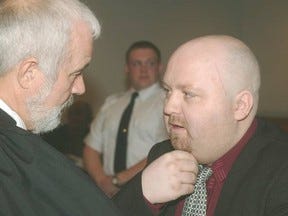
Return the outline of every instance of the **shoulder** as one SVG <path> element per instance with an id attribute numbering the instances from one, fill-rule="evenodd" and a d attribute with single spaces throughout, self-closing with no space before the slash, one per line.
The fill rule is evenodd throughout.
<path id="1" fill-rule="evenodd" d="M 151 86 L 141 91 L 140 94 L 141 100 L 146 103 L 149 103 L 151 107 L 152 106 L 161 107 L 163 106 L 164 98 L 165 97 L 164 92 L 158 83 L 156 83 Z"/>
<path id="2" fill-rule="evenodd" d="M 111 106 L 117 103 L 127 95 L 127 92 L 118 92 L 120 93 L 116 93 L 108 96 L 105 100 L 102 106 L 102 109 L 106 109 Z"/>
<path id="3" fill-rule="evenodd" d="M 164 92 L 159 83 L 157 83 L 153 84 L 153 85 L 149 87 L 152 95 L 155 95 L 164 96 Z"/>
<path id="4" fill-rule="evenodd" d="M 150 163 L 162 155 L 166 153 L 174 150 L 174 149 L 170 141 L 171 140 L 165 140 L 163 141 L 158 143 L 153 146 L 150 151 L 148 155 L 148 163 Z"/>
<path id="5" fill-rule="evenodd" d="M 284 150 L 287 150 L 286 154 L 288 151 L 288 133 L 284 131 L 277 126 L 273 124 L 262 119 L 258 119 L 258 126 L 255 135 L 255 140 L 260 141 L 265 144 L 264 150 L 265 149 L 269 149 L 268 153 L 271 149 L 274 149 L 271 153 L 275 151 L 279 151 L 279 153 Z"/>
<path id="6" fill-rule="evenodd" d="M 270 169 L 275 171 L 283 165 L 285 166 L 288 165 L 288 159 L 287 155 L 288 149 L 288 134 L 279 128 L 275 125 L 262 119 L 258 119 L 258 125 L 255 133 L 244 150 L 247 159 L 248 158 L 255 154 L 255 162 L 258 166 L 262 167 L 266 170 Z"/>

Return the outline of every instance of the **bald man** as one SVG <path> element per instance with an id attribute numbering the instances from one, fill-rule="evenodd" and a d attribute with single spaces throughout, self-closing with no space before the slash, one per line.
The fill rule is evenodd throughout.
<path id="1" fill-rule="evenodd" d="M 154 146 L 148 156 L 148 166 L 130 182 L 123 189 L 114 199 L 118 206 L 124 210 L 130 215 L 163 215 L 167 216 L 182 215 L 185 199 L 194 192 L 197 176 L 199 172 L 199 165 L 210 168 L 213 172 L 206 182 L 207 196 L 207 204 L 203 215 L 212 216 L 222 216 L 226 215 L 241 216 L 288 215 L 288 136 L 279 129 L 255 117 L 257 112 L 260 82 L 260 72 L 256 58 L 249 48 L 241 41 L 233 37 L 221 35 L 213 35 L 194 39 L 179 47 L 170 58 L 163 80 L 163 87 L 166 92 L 166 99 L 164 111 L 165 122 L 170 139 Z M 133 204 L 130 200 L 134 200 Z"/>

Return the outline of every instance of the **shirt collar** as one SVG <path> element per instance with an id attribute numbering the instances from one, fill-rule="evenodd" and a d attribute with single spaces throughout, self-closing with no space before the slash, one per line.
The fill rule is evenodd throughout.
<path id="1" fill-rule="evenodd" d="M 1 98 L 0 101 L 0 109 L 2 109 L 4 111 L 16 121 L 16 125 L 21 128 L 25 130 L 27 129 L 24 122 L 17 113 L 10 108 Z"/>
<path id="2" fill-rule="evenodd" d="M 138 98 L 141 99 L 145 99 L 152 95 L 157 89 L 160 89 L 160 86 L 158 82 L 155 83 L 148 87 L 139 91 L 138 90 L 139 95 Z M 131 94 L 136 91 L 135 90 L 135 89 L 132 88 L 129 90 L 130 94 Z"/>
<path id="3" fill-rule="evenodd" d="M 213 175 L 215 178 L 216 182 L 221 182 L 225 180 L 234 162 L 244 147 L 248 142 L 255 132 L 257 127 L 257 121 L 255 118 L 252 123 L 244 135 L 235 146 L 231 149 L 219 159 L 213 163 L 211 167 L 213 171 Z"/>

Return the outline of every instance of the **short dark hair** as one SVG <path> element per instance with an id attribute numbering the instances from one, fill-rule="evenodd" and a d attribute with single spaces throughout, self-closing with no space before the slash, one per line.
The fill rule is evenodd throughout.
<path id="1" fill-rule="evenodd" d="M 132 44 L 128 49 L 126 52 L 126 63 L 128 63 L 130 55 L 133 50 L 140 49 L 146 49 L 144 48 L 152 49 L 155 53 L 157 57 L 158 62 L 161 62 L 161 54 L 159 48 L 151 42 L 142 40 L 141 41 L 137 41 Z"/>

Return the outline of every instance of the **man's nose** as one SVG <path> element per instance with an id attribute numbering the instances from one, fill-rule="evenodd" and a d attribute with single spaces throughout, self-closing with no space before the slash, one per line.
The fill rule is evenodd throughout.
<path id="1" fill-rule="evenodd" d="M 164 106 L 164 114 L 166 115 L 177 114 L 180 112 L 180 95 L 177 95 L 179 94 L 171 92 L 173 93 L 171 93 L 167 95 L 166 96 Z"/>
<path id="2" fill-rule="evenodd" d="M 85 85 L 82 74 L 80 77 L 79 75 L 76 79 L 72 88 L 72 94 L 81 95 L 85 93 Z"/>

